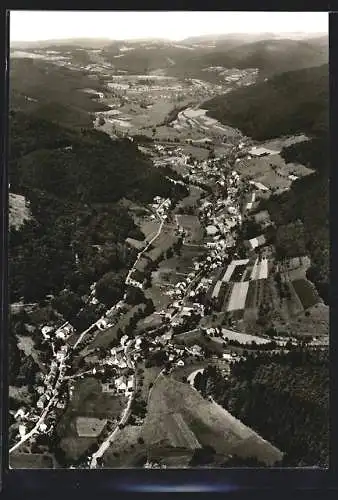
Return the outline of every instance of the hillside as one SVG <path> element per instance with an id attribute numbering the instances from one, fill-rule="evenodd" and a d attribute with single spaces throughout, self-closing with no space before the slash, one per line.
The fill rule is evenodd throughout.
<path id="1" fill-rule="evenodd" d="M 258 68 L 262 77 L 270 76 L 275 74 L 324 64 L 328 62 L 328 44 L 324 45 L 316 40 L 309 40 L 273 39 L 269 40 L 265 39 L 252 43 L 244 44 L 227 51 L 224 55 L 224 61 L 217 54 L 210 54 L 210 56 L 205 56 L 204 61 L 208 60 L 214 63 L 218 60 L 220 65 L 232 65 L 235 67 L 245 68 L 250 67 Z"/>
<path id="2" fill-rule="evenodd" d="M 234 35 L 207 37 L 192 37 L 179 42 L 154 41 L 150 40 L 146 43 L 124 42 L 114 42 L 102 50 L 101 55 L 118 69 L 134 73 L 140 72 L 145 73 L 158 69 L 164 69 L 170 74 L 176 76 L 193 76 L 203 78 L 209 77 L 202 69 L 212 66 L 222 66 L 226 68 L 259 68 L 261 78 L 283 72 L 325 64 L 328 60 L 328 40 L 322 37 L 305 40 L 268 38 L 272 35 L 266 34 L 255 35 L 235 34 Z"/>
<path id="3" fill-rule="evenodd" d="M 316 135 L 328 126 L 328 65 L 321 66 L 283 73 L 275 76 L 267 81 L 261 82 L 246 88 L 242 88 L 222 96 L 218 96 L 204 103 L 203 107 L 208 109 L 208 115 L 228 125 L 235 126 L 254 139 L 261 140 L 303 132 L 309 135 Z"/>
<path id="4" fill-rule="evenodd" d="M 10 66 L 10 103 L 11 109 L 24 111 L 35 117 L 57 122 L 62 125 L 80 127 L 92 127 L 92 121 L 90 113 L 110 109 L 94 100 L 92 95 L 85 93 L 81 89 L 90 88 L 99 91 L 103 91 L 103 84 L 98 78 L 91 78 L 84 72 L 76 71 L 37 59 L 12 58 Z"/>
<path id="5" fill-rule="evenodd" d="M 127 211 L 117 202 L 124 197 L 142 202 L 150 202 L 155 195 L 175 198 L 186 191 L 179 185 L 175 185 L 166 179 L 138 149 L 136 145 L 127 140 L 112 141 L 106 134 L 92 130 L 75 131 L 19 112 L 13 112 L 10 121 L 10 152 L 9 173 L 11 181 L 11 190 L 15 193 L 24 195 L 29 202 L 32 218 L 19 232 L 11 231 L 10 269 L 11 273 L 11 302 L 22 297 L 26 300 L 40 300 L 48 293 L 58 293 L 67 283 L 76 292 L 80 289 L 85 291 L 89 284 L 109 270 L 124 273 L 134 254 L 125 246 L 126 237 L 143 238 Z M 102 246 L 100 256 L 92 247 L 98 244 Z M 75 266 L 75 251 L 79 256 L 81 265 Z"/>
<path id="6" fill-rule="evenodd" d="M 283 354 L 248 355 L 247 359 L 233 366 L 228 380 L 224 379 L 218 370 L 214 367 L 209 368 L 195 380 L 195 384 L 204 394 L 211 395 L 223 406 L 244 423 L 262 434 L 264 438 L 269 440 L 284 451 L 283 465 L 291 467 L 316 465 L 327 467 L 329 456 L 328 429 L 329 413 L 328 404 L 329 362 L 327 353 L 305 350 L 298 350 Z"/>

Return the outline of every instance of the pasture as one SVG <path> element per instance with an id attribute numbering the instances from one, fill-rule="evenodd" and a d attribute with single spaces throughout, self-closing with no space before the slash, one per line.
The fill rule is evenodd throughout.
<path id="1" fill-rule="evenodd" d="M 316 290 L 314 285 L 309 281 L 305 279 L 292 280 L 292 284 L 296 292 L 302 303 L 304 309 L 307 309 L 317 304 L 321 300 Z"/>
<path id="2" fill-rule="evenodd" d="M 269 466 L 281 458 L 281 452 L 214 402 L 207 401 L 187 383 L 182 383 L 163 375 L 158 378 L 152 391 L 148 407 L 148 413 L 142 429 L 142 435 L 147 445 L 152 447 L 166 443 L 174 447 L 176 442 L 184 442 L 186 447 L 196 446 L 197 442 L 202 446 L 212 446 L 216 452 L 228 456 L 238 449 L 241 456 L 248 456 L 248 452 Z M 245 443 L 250 444 L 246 453 Z M 181 416 L 175 418 L 177 414 Z"/>
<path id="3" fill-rule="evenodd" d="M 83 431 L 86 425 L 88 430 L 88 423 L 92 418 L 101 420 L 112 419 L 118 419 L 125 403 L 125 398 L 122 396 L 113 396 L 108 393 L 103 393 L 101 383 L 96 379 L 92 377 L 88 377 L 78 381 L 70 382 L 74 387 L 73 391 L 66 410 L 56 427 L 57 434 L 60 438 L 60 446 L 63 450 L 68 458 L 72 460 L 76 460 L 81 457 L 89 447 L 97 441 L 97 436 L 79 436 L 78 431 Z M 96 426 L 96 430 L 99 431 L 99 426 Z M 78 419 L 81 416 L 80 425 Z"/>

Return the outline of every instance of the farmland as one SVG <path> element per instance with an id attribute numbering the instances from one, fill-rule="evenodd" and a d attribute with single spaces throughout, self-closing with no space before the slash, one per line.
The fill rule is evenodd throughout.
<path id="1" fill-rule="evenodd" d="M 185 238 L 185 243 L 200 243 L 203 238 L 203 232 L 198 217 L 193 215 L 177 215 L 177 221 L 179 225 L 183 227 L 187 234 Z"/>
<path id="2" fill-rule="evenodd" d="M 193 444 L 190 438 L 192 432 L 196 439 L 194 446 L 197 442 L 204 446 L 212 446 L 217 453 L 221 453 L 227 456 L 235 452 L 243 456 L 254 456 L 269 464 L 273 463 L 281 457 L 281 452 L 274 447 L 232 416 L 225 410 L 215 403 L 207 401 L 188 384 L 181 383 L 167 377 L 161 376 L 157 381 L 150 398 L 148 414 L 142 430 L 142 434 L 147 445 L 153 447 L 157 444 L 163 444 L 164 441 L 173 446 L 180 439 L 189 440 L 189 446 Z M 171 415 L 180 414 L 179 420 L 180 424 Z M 182 421 L 184 421 L 184 426 L 182 438 Z M 167 430 L 170 426 L 170 432 L 166 433 L 162 430 Z M 250 443 L 250 447 L 246 447 L 244 443 Z"/>
<path id="3" fill-rule="evenodd" d="M 242 309 L 245 307 L 245 303 L 248 290 L 249 286 L 249 282 L 242 282 L 238 283 L 234 283 L 232 290 L 232 292 L 229 300 L 227 309 L 228 311 L 232 311 Z"/>
<path id="4" fill-rule="evenodd" d="M 60 446 L 70 460 L 78 460 L 82 455 L 90 446 L 96 442 L 97 438 L 93 436 L 94 432 L 89 436 L 88 427 L 92 421 L 86 419 L 113 419 L 118 418 L 123 408 L 124 398 L 120 396 L 114 396 L 102 392 L 101 383 L 94 378 L 86 378 L 74 383 L 73 395 L 70 399 L 67 409 L 57 426 L 57 432 L 60 437 Z M 78 430 L 83 431 L 85 426 L 87 429 L 87 436 L 79 436 Z M 102 430 L 104 426 L 97 426 L 97 430 Z M 77 418 L 81 417 L 80 426 Z"/>
<path id="5" fill-rule="evenodd" d="M 161 233 L 157 239 L 156 239 L 152 245 L 152 249 L 149 250 L 145 255 L 154 261 L 162 257 L 168 249 L 172 247 L 174 243 L 176 243 L 178 239 L 175 233 L 173 226 L 167 224 L 164 225 Z"/>
<path id="6" fill-rule="evenodd" d="M 104 456 L 104 467 L 111 468 L 119 468 L 137 466 L 137 460 L 139 459 L 139 455 L 144 456 L 146 455 L 146 451 L 145 446 L 139 443 L 138 440 L 140 436 L 141 426 L 136 426 L 128 425 L 119 431 L 115 439 L 111 444 Z"/>
<path id="7" fill-rule="evenodd" d="M 244 159 L 237 163 L 236 167 L 240 173 L 248 179 L 252 179 L 257 182 L 262 184 L 270 189 L 275 189 L 280 192 L 291 187 L 292 181 L 287 177 L 291 174 L 299 177 L 311 174 L 312 171 L 302 166 L 291 164 L 286 164 L 282 157 L 278 154 L 275 154 L 257 158 Z"/>
<path id="8" fill-rule="evenodd" d="M 53 460 L 51 456 L 46 454 L 32 453 L 25 453 L 17 451 L 11 454 L 10 461 L 10 467 L 14 469 L 53 469 Z"/>
<path id="9" fill-rule="evenodd" d="M 141 231 L 142 231 L 145 236 L 145 240 L 148 242 L 155 236 L 160 226 L 160 223 L 149 219 L 145 219 L 140 226 Z"/>
<path id="10" fill-rule="evenodd" d="M 303 279 L 293 280 L 292 284 L 303 305 L 304 309 L 307 309 L 317 304 L 321 300 L 314 286 L 307 280 Z"/>
<path id="11" fill-rule="evenodd" d="M 222 328 L 222 334 L 225 340 L 235 340 L 241 343 L 242 344 L 251 344 L 253 341 L 257 344 L 261 344 L 268 343 L 269 339 L 264 338 L 253 335 L 246 334 Z"/>
<path id="12" fill-rule="evenodd" d="M 9 225 L 11 229 L 12 227 L 17 230 L 24 224 L 24 222 L 30 220 L 31 216 L 28 203 L 24 196 L 12 193 L 9 193 Z"/>

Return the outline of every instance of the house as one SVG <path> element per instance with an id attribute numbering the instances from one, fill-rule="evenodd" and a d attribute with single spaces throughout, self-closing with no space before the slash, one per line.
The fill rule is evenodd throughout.
<path id="1" fill-rule="evenodd" d="M 50 334 L 53 330 L 53 328 L 49 326 L 43 326 L 41 330 L 41 332 L 45 339 L 49 339 L 50 338 Z"/>
<path id="2" fill-rule="evenodd" d="M 19 408 L 17 412 L 15 413 L 14 418 L 16 419 L 20 418 L 24 418 L 26 414 L 25 415 L 25 411 L 24 408 Z"/>
<path id="3" fill-rule="evenodd" d="M 277 154 L 280 152 L 276 150 L 273 150 L 267 148 L 254 146 L 253 146 L 249 151 L 249 153 L 253 156 L 266 156 L 272 154 Z"/>
<path id="4" fill-rule="evenodd" d="M 218 231 L 217 227 L 213 225 L 210 225 L 206 227 L 206 231 L 208 236 L 216 235 L 218 232 Z"/>
<path id="5" fill-rule="evenodd" d="M 107 319 L 103 318 L 102 318 L 97 321 L 96 326 L 100 329 L 98 330 L 103 330 L 107 328 L 109 325 L 109 323 Z"/>
<path id="6" fill-rule="evenodd" d="M 26 435 L 26 426 L 22 424 L 20 425 L 19 426 L 19 434 L 21 439 L 25 437 L 24 436 Z"/>
<path id="7" fill-rule="evenodd" d="M 179 366 L 184 366 L 185 364 L 183 360 L 181 359 L 177 361 L 176 365 Z"/>
<path id="8" fill-rule="evenodd" d="M 247 245 L 252 249 L 258 248 L 266 243 L 266 239 L 264 235 L 263 234 L 259 236 L 251 239 L 246 242 Z"/>
<path id="9" fill-rule="evenodd" d="M 194 345 L 190 348 L 191 352 L 195 355 L 200 355 L 202 352 L 202 347 L 196 344 Z"/>
<path id="10" fill-rule="evenodd" d="M 115 379 L 115 386 L 118 392 L 125 392 L 127 389 L 126 377 L 124 376 L 120 376 L 119 378 Z"/>
<path id="11" fill-rule="evenodd" d="M 41 423 L 39 427 L 39 429 L 41 432 L 45 432 L 47 429 L 47 425 L 45 423 Z"/>
<path id="12" fill-rule="evenodd" d="M 123 346 L 125 345 L 129 337 L 127 336 L 129 335 L 123 335 L 120 340 L 120 344 Z"/>

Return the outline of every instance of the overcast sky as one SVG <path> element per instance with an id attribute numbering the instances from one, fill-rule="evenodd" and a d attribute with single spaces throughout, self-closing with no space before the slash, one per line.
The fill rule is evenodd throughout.
<path id="1" fill-rule="evenodd" d="M 324 33 L 328 31 L 328 14 L 324 12 L 271 12 L 183 11 L 159 11 L 155 12 L 115 11 L 106 12 L 74 11 L 10 11 L 10 33 L 12 41 L 30 41 L 69 38 L 100 38 L 121 39 L 144 38 L 165 38 L 173 40 L 178 40 L 197 35 L 233 33 L 280 32 L 317 32 Z"/>

